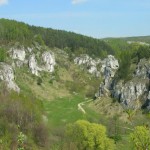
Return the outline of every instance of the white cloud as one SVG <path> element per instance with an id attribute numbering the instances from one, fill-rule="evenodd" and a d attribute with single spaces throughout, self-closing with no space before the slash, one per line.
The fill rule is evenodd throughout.
<path id="1" fill-rule="evenodd" d="M 8 0 L 0 0 L 0 6 L 3 5 L 8 4 Z"/>
<path id="2" fill-rule="evenodd" d="M 88 0 L 72 0 L 72 4 L 75 4 L 73 5 L 83 3 L 87 1 Z"/>

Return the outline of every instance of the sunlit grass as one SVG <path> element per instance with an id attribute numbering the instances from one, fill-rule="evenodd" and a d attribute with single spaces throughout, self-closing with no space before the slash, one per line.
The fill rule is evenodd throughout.
<path id="1" fill-rule="evenodd" d="M 99 116 L 97 113 L 89 109 L 87 110 L 86 114 L 84 114 L 80 111 L 78 109 L 78 103 L 85 101 L 84 97 L 82 96 L 77 95 L 70 97 L 58 98 L 52 101 L 46 101 L 44 102 L 44 106 L 48 119 L 50 125 L 57 126 L 65 125 L 65 124 L 74 122 L 81 119 L 88 120 L 90 120 L 92 117 L 94 120 L 98 120 Z"/>

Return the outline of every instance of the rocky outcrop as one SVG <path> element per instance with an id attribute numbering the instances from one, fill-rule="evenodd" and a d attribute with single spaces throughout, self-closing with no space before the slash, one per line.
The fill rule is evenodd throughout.
<path id="1" fill-rule="evenodd" d="M 124 84 L 123 82 L 120 82 L 115 85 L 114 86 L 112 92 L 112 96 L 120 101 L 123 105 L 127 107 L 137 109 L 135 108 L 140 108 L 141 106 L 138 102 L 142 97 L 142 100 L 145 96 L 146 97 L 148 90 L 148 85 L 147 87 L 148 81 L 149 80 L 143 79 L 144 80 L 139 80 L 136 78 L 132 79 L 134 80 L 128 81 L 128 82 Z"/>
<path id="2" fill-rule="evenodd" d="M 110 88 L 110 84 L 112 80 L 112 79 L 114 76 L 119 67 L 119 65 L 118 61 L 114 56 L 110 55 L 108 55 L 108 57 L 103 60 L 102 63 L 101 71 L 103 74 L 104 80 L 104 84 L 105 88 L 109 88 L 108 89 Z"/>
<path id="3" fill-rule="evenodd" d="M 55 60 L 54 54 L 52 52 L 48 51 L 46 53 L 45 51 L 42 55 L 42 59 L 45 65 L 43 66 L 43 70 L 49 72 L 53 72 L 54 71 L 54 67 L 56 63 Z"/>
<path id="4" fill-rule="evenodd" d="M 13 59 L 17 59 L 21 61 L 24 61 L 25 59 L 26 54 L 24 48 L 22 49 L 12 49 L 12 57 Z"/>
<path id="5" fill-rule="evenodd" d="M 17 66 L 18 67 L 22 67 L 24 63 L 26 63 L 25 59 L 26 55 L 26 53 L 24 47 L 23 47 L 19 49 L 15 48 L 11 48 L 9 52 L 10 52 L 10 55 L 13 60 L 15 60 L 13 63 L 13 67 Z"/>
<path id="6" fill-rule="evenodd" d="M 149 107 L 150 101 L 150 77 L 150 60 L 143 59 L 138 63 L 133 75 L 133 78 L 129 81 L 124 82 L 123 80 L 117 81 L 116 82 L 113 78 L 117 69 L 118 69 L 118 61 L 113 58 L 111 61 L 111 57 L 105 61 L 104 65 L 102 65 L 102 69 L 104 78 L 104 82 L 100 85 L 98 93 L 96 93 L 96 97 L 103 96 L 110 96 L 110 95 L 116 99 L 124 105 L 125 107 L 135 109 L 141 108 L 142 105 L 144 105 L 145 107 Z M 145 106 L 145 102 L 146 104 L 146 106 Z"/>
<path id="7" fill-rule="evenodd" d="M 135 71 L 134 77 L 137 77 L 145 79 L 148 78 L 150 79 L 150 60 L 142 59 L 141 59 L 137 66 L 136 70 Z"/>
<path id="8" fill-rule="evenodd" d="M 101 76 L 105 78 L 105 85 L 106 85 L 110 78 L 114 77 L 116 71 L 119 67 L 119 65 L 118 61 L 114 56 L 110 55 L 108 55 L 108 57 L 103 60 L 99 59 L 93 59 L 87 55 L 85 54 L 78 57 L 77 56 L 74 60 L 74 63 L 80 66 L 81 66 L 82 69 L 87 69 L 89 73 L 94 74 L 98 76 L 103 75 Z"/>
<path id="9" fill-rule="evenodd" d="M 14 70 L 15 70 L 17 66 L 18 68 L 29 65 L 28 66 L 32 74 L 37 75 L 35 76 L 40 76 L 40 73 L 41 71 L 52 72 L 54 71 L 54 66 L 56 65 L 54 53 L 50 51 L 45 51 L 42 55 L 41 50 L 42 49 L 46 50 L 47 48 L 48 47 L 35 47 L 29 48 L 31 47 L 24 48 L 26 47 L 22 46 L 19 45 L 20 48 L 16 48 L 16 46 L 15 46 L 8 51 L 9 55 L 11 58 L 9 62 L 12 65 L 8 65 L 4 63 L 0 63 L 0 80 L 4 81 L 9 89 L 19 92 L 20 90 L 16 83 L 15 84 Z M 37 50 L 37 54 L 36 51 L 36 49 Z M 38 48 L 38 51 L 37 49 Z"/>
<path id="10" fill-rule="evenodd" d="M 44 52 L 42 55 L 40 51 L 39 51 L 39 53 L 34 54 L 33 51 L 34 48 L 31 48 L 29 47 L 25 49 L 24 47 L 23 47 L 19 49 L 15 48 L 11 48 L 9 52 L 10 52 L 10 55 L 14 61 L 13 62 L 12 64 L 15 69 L 15 66 L 20 67 L 24 66 L 23 65 L 23 64 L 27 64 L 28 63 L 29 68 L 31 71 L 31 73 L 37 76 L 39 76 L 39 71 L 53 72 L 54 71 L 54 67 L 56 63 L 55 61 L 55 57 L 53 52 L 49 51 Z M 40 63 L 44 64 L 43 66 L 39 67 L 39 64 L 37 62 L 36 56 L 38 56 L 38 61 L 39 59 Z M 39 48 L 41 47 L 36 47 L 37 48 L 40 50 L 40 49 Z"/>
<path id="11" fill-rule="evenodd" d="M 37 61 L 34 54 L 32 54 L 29 59 L 29 67 L 31 71 L 31 73 L 37 76 L 39 76 L 39 71 L 43 70 L 42 69 L 38 67 L 37 62 Z"/>
<path id="12" fill-rule="evenodd" d="M 20 90 L 20 89 L 15 82 L 14 72 L 11 66 L 8 65 L 3 63 L 0 63 L 0 80 L 5 81 L 6 84 L 8 88 L 17 92 L 21 91 Z"/>
<path id="13" fill-rule="evenodd" d="M 29 67 L 32 73 L 33 74 L 37 76 L 39 76 L 39 71 L 53 72 L 54 71 L 54 67 L 56 63 L 55 60 L 54 54 L 50 51 L 47 51 L 43 53 L 40 59 L 42 59 L 43 64 L 44 64 L 43 66 L 39 67 L 36 59 L 35 54 L 32 54 L 29 59 Z"/>
<path id="14" fill-rule="evenodd" d="M 100 76 L 100 68 L 98 68 L 98 65 L 101 64 L 101 60 L 100 59 L 96 60 L 92 59 L 92 58 L 85 54 L 83 55 L 79 56 L 81 57 L 77 57 L 74 59 L 74 63 L 80 66 L 81 66 L 82 69 L 86 69 L 88 72 L 97 76 Z"/>
<path id="15" fill-rule="evenodd" d="M 114 56 L 110 55 L 108 55 L 108 57 L 104 59 L 101 63 L 102 65 L 101 69 L 101 73 L 104 79 L 102 83 L 101 82 L 98 92 L 94 95 L 97 97 L 104 96 L 108 95 L 107 96 L 111 93 L 109 91 L 111 87 L 112 81 L 113 78 L 115 74 L 119 67 L 119 65 L 118 61 Z"/>
<path id="16" fill-rule="evenodd" d="M 150 81 L 150 60 L 142 59 L 141 59 L 137 66 L 133 75 L 133 78 L 129 81 L 124 84 L 120 84 L 120 82 L 116 83 L 116 86 L 115 83 L 112 91 L 112 95 L 116 98 L 120 100 L 120 102 L 121 102 L 128 107 L 133 108 L 139 108 L 144 104 L 145 107 L 149 107 L 149 105 L 148 101 L 150 101 Z M 142 101 L 140 105 L 137 105 L 138 100 Z"/>

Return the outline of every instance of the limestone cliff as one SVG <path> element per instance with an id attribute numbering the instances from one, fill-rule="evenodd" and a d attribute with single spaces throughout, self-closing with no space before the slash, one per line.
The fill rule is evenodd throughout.
<path id="1" fill-rule="evenodd" d="M 50 73 L 54 71 L 54 66 L 56 65 L 54 53 L 48 49 L 44 52 L 42 52 L 42 47 L 29 47 L 25 48 L 24 46 L 20 46 L 20 48 L 12 47 L 8 50 L 8 53 L 10 58 L 8 61 L 8 65 L 6 61 L 6 63 L 1 63 L 0 66 L 0 80 L 2 80 L 7 83 L 6 84 L 8 88 L 18 92 L 21 91 L 15 82 L 15 78 L 14 71 L 15 70 L 17 66 L 18 68 L 25 67 L 25 66 L 28 67 L 29 71 L 33 74 L 37 76 L 40 76 L 40 72 L 43 71 L 50 72 Z"/>
<path id="2" fill-rule="evenodd" d="M 100 59 L 96 60 L 95 60 L 86 54 L 84 54 L 80 56 L 75 58 L 74 61 L 74 63 L 82 67 L 81 68 L 81 69 L 86 70 L 91 74 L 98 76 L 100 76 L 100 70 L 99 65 L 101 64 L 101 60 Z"/>
<path id="3" fill-rule="evenodd" d="M 98 92 L 96 93 L 96 97 L 106 96 L 110 96 L 116 99 L 121 103 L 127 108 L 137 109 L 143 107 L 143 106 L 149 108 L 150 102 L 149 103 L 150 99 L 150 81 L 149 83 L 150 77 L 150 60 L 142 59 L 140 61 L 137 65 L 133 75 L 132 74 L 132 79 L 131 79 L 128 81 L 118 80 L 116 81 L 114 77 L 117 70 L 119 66 L 118 61 L 114 59 L 113 62 L 111 59 L 107 59 L 106 63 L 105 64 L 103 68 L 102 66 L 103 73 L 104 71 L 103 77 L 104 75 L 104 80 L 100 85 Z M 113 65 L 110 64 L 112 63 Z"/>
<path id="4" fill-rule="evenodd" d="M 20 88 L 18 86 L 15 82 L 15 79 L 14 72 L 11 66 L 8 65 L 4 63 L 0 63 L 0 80 L 4 81 L 9 89 L 11 89 L 17 92 L 20 92 Z"/>

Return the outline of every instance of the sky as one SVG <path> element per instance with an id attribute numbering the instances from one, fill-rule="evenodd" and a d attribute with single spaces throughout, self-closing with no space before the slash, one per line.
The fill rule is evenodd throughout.
<path id="1" fill-rule="evenodd" d="M 31 25 L 39 26 L 70 31 L 97 38 L 112 37 L 142 36 L 150 35 L 150 0 L 0 0 L 0 18 L 15 19 L 13 20 L 22 21 Z"/>

